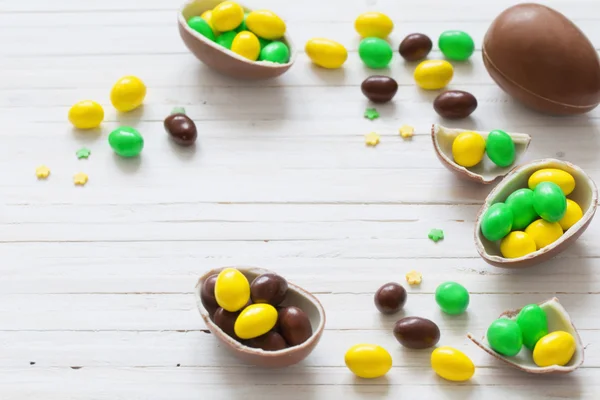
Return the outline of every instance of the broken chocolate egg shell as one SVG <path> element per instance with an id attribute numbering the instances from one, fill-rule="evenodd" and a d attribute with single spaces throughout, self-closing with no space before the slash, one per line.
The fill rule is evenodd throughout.
<path id="1" fill-rule="evenodd" d="M 530 135 L 519 133 L 513 133 L 507 132 L 512 138 L 515 145 L 515 162 L 511 165 L 507 167 L 500 167 L 495 164 L 485 155 L 480 163 L 472 167 L 468 168 L 458 165 L 454 160 L 452 152 L 452 145 L 456 137 L 463 132 L 476 132 L 486 139 L 490 132 L 475 131 L 468 129 L 463 129 L 449 128 L 435 124 L 432 127 L 432 139 L 434 149 L 438 158 L 444 166 L 458 177 L 464 179 L 484 184 L 490 184 L 507 174 L 517 164 L 519 159 L 526 151 L 531 140 Z"/>
<path id="2" fill-rule="evenodd" d="M 195 287 L 194 291 L 199 312 L 207 327 L 221 343 L 236 356 L 247 363 L 262 367 L 275 368 L 291 366 L 303 360 L 314 350 L 322 335 L 326 321 L 325 312 L 317 298 L 307 291 L 292 283 L 288 282 L 288 289 L 286 298 L 280 306 L 295 306 L 301 309 L 308 315 L 313 331 L 311 337 L 302 344 L 277 351 L 265 351 L 261 349 L 249 347 L 235 340 L 218 327 L 211 319 L 201 300 L 201 289 L 204 281 L 212 275 L 218 274 L 227 267 L 210 270 L 201 277 Z M 228 268 L 235 268 L 245 275 L 250 284 L 257 276 L 267 273 L 275 273 L 268 270 L 259 268 L 235 267 Z"/>
<path id="3" fill-rule="evenodd" d="M 481 257 L 490 264 L 498 267 L 511 268 L 519 268 L 528 267 L 550 259 L 564 250 L 576 240 L 588 227 L 595 213 L 598 200 L 597 188 L 593 180 L 580 168 L 570 163 L 554 159 L 544 159 L 534 161 L 514 169 L 490 192 L 479 212 L 476 219 L 474 236 L 476 248 Z M 509 259 L 502 256 L 500 249 L 499 242 L 491 242 L 485 238 L 481 232 L 482 217 L 490 206 L 496 203 L 504 202 L 508 196 L 518 189 L 528 187 L 528 179 L 535 171 L 546 168 L 553 168 L 565 171 L 572 175 L 576 183 L 575 190 L 566 197 L 576 202 L 582 208 L 583 214 L 582 218 L 553 243 L 541 249 L 522 257 Z"/>
<path id="4" fill-rule="evenodd" d="M 178 26 L 180 35 L 187 48 L 202 62 L 218 72 L 235 78 L 247 80 L 257 80 L 273 78 L 282 75 L 293 65 L 295 58 L 295 50 L 287 34 L 280 40 L 288 45 L 290 52 L 290 60 L 284 64 L 275 63 L 264 61 L 252 61 L 239 55 L 196 32 L 188 26 L 187 21 L 192 17 L 201 15 L 204 11 L 211 10 L 223 0 L 191 0 L 182 7 L 178 15 Z M 252 11 L 242 5 L 246 12 Z"/>
<path id="5" fill-rule="evenodd" d="M 580 337 L 567 312 L 556 297 L 539 304 L 545 312 L 547 316 L 549 332 L 560 331 L 564 331 L 570 334 L 575 338 L 576 344 L 576 349 L 573 356 L 567 365 L 563 366 L 556 365 L 545 367 L 539 367 L 533 362 L 532 352 L 524 346 L 516 356 L 512 357 L 506 357 L 494 351 L 489 345 L 485 336 L 480 340 L 476 339 L 473 334 L 468 333 L 467 337 L 483 350 L 489 354 L 513 367 L 528 373 L 537 374 L 566 373 L 572 372 L 582 365 L 584 360 L 584 347 Z M 520 309 L 506 311 L 500 315 L 500 318 L 516 319 Z"/>

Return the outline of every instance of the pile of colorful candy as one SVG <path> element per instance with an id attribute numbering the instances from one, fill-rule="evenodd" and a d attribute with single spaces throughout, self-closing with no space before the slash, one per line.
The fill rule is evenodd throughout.
<path id="1" fill-rule="evenodd" d="M 269 10 L 261 10 L 246 12 L 242 6 L 232 1 L 226 1 L 217 5 L 214 9 L 206 11 L 200 16 L 191 17 L 187 22 L 190 28 L 207 38 L 243 57 L 253 61 L 264 61 L 283 64 L 288 63 L 290 56 L 290 51 L 288 45 L 282 39 L 286 31 L 286 24 L 279 16 Z"/>
<path id="2" fill-rule="evenodd" d="M 524 345 L 528 351 L 532 351 L 533 360 L 538 367 L 546 367 L 556 365 L 563 366 L 569 363 L 576 350 L 576 341 L 570 333 L 563 331 L 549 332 L 547 314 L 538 304 L 531 304 L 524 307 L 519 313 L 515 319 L 501 318 L 494 321 L 489 327 L 486 334 L 489 345 L 493 350 L 502 355 L 508 357 L 517 356 Z"/>
<path id="3" fill-rule="evenodd" d="M 495 164 L 501 167 L 506 167 L 513 164 L 516 156 L 515 145 L 510 135 L 502 130 L 494 130 L 489 133 L 486 141 L 479 133 L 467 131 L 460 133 L 454 140 L 452 144 L 452 153 L 454 161 L 459 165 L 467 168 L 474 167 L 482 161 L 485 154 L 487 154 L 491 161 Z"/>
<path id="4" fill-rule="evenodd" d="M 536 171 L 528 178 L 528 188 L 519 189 L 508 196 L 504 203 L 495 203 L 484 213 L 481 224 L 481 232 L 488 241 L 500 241 L 500 253 L 506 258 L 518 258 L 539 250 L 553 243 L 582 218 L 583 212 L 580 206 L 574 201 L 565 197 L 574 191 L 576 183 L 572 175 L 563 170 L 547 168 Z"/>

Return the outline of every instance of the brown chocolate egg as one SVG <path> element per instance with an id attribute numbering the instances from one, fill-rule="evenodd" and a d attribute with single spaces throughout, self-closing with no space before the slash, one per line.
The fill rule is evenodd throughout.
<path id="1" fill-rule="evenodd" d="M 485 35 L 483 46 L 483 60 L 489 74 L 503 90 L 531 108 L 549 114 L 564 115 L 585 113 L 595 108 L 600 102 L 600 62 L 595 48 L 577 26 L 560 13 L 543 5 L 526 3 L 511 7 L 502 12 L 494 21 Z"/>
<path id="2" fill-rule="evenodd" d="M 397 321 L 393 329 L 393 333 L 398 342 L 405 347 L 413 349 L 423 349 L 432 347 L 437 344 L 440 338 L 440 331 L 438 327 L 433 321 L 419 317 L 406 317 Z"/>
<path id="3" fill-rule="evenodd" d="M 259 348 L 266 351 L 275 351 L 282 350 L 287 348 L 287 344 L 283 337 L 279 333 L 272 331 L 255 338 L 251 339 L 247 342 L 247 346 L 255 348 Z"/>
<path id="4" fill-rule="evenodd" d="M 253 280 L 250 287 L 251 291 L 251 298 L 254 303 L 267 303 L 276 306 L 284 301 L 287 293 L 288 287 L 287 281 L 282 277 L 273 273 L 268 273 L 259 276 Z"/>
<path id="5" fill-rule="evenodd" d="M 215 297 L 215 285 L 218 275 L 214 274 L 207 278 L 204 282 L 201 289 L 200 295 L 202 303 L 208 312 L 211 317 L 219 307 Z"/>
<path id="6" fill-rule="evenodd" d="M 441 117 L 449 119 L 462 119 L 467 117 L 474 112 L 477 107 L 478 103 L 475 97 L 469 92 L 458 90 L 448 90 L 437 96 L 433 104 L 435 110 Z"/>
<path id="7" fill-rule="evenodd" d="M 401 310 L 405 304 L 407 299 L 407 294 L 405 289 L 398 283 L 391 282 L 380 287 L 375 294 L 374 301 L 377 309 L 382 313 L 388 315 L 394 314 Z"/>
<path id="8" fill-rule="evenodd" d="M 235 333 L 234 328 L 235 322 L 240 312 L 230 312 L 223 309 L 219 307 L 215 312 L 213 317 L 214 323 L 220 328 L 228 335 L 234 339 L 239 340 L 238 336 Z"/>
<path id="9" fill-rule="evenodd" d="M 367 78 L 361 83 L 361 91 L 368 99 L 375 103 L 385 103 L 391 101 L 395 95 L 398 89 L 398 83 L 391 77 L 379 75 L 375 75 Z"/>
<path id="10" fill-rule="evenodd" d="M 296 306 L 283 307 L 279 312 L 278 319 L 279 328 L 284 339 L 291 346 L 295 346 L 303 343 L 312 336 L 312 327 L 307 314 Z"/>

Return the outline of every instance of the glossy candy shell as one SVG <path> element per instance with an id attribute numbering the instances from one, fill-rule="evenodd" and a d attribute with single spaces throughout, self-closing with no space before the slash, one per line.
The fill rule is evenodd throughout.
<path id="1" fill-rule="evenodd" d="M 438 41 L 438 46 L 446 58 L 457 61 L 466 61 L 473 53 L 475 48 L 473 39 L 466 32 L 453 30 L 455 31 L 446 31 L 441 34 Z"/>
<path id="2" fill-rule="evenodd" d="M 359 45 L 358 51 L 361 59 L 367 67 L 374 69 L 386 68 L 392 59 L 393 55 L 393 51 L 388 42 L 382 39 L 374 37 L 370 37 L 362 40 Z"/>
<path id="3" fill-rule="evenodd" d="M 431 355 L 431 365 L 433 370 L 441 377 L 447 380 L 459 382 L 469 380 L 473 375 L 475 371 L 475 367 L 473 363 L 465 354 L 458 350 L 447 346 L 443 346 L 434 350 Z"/>
<path id="4" fill-rule="evenodd" d="M 392 368 L 392 358 L 389 352 L 381 346 L 369 344 L 359 344 L 351 347 L 345 354 L 345 364 L 354 374 L 361 378 L 366 378 L 368 379 L 380 377 L 386 374 Z"/>
<path id="5" fill-rule="evenodd" d="M 341 44 L 329 39 L 321 38 L 315 38 L 308 40 L 305 46 L 305 51 L 313 63 L 321 67 L 329 69 L 336 69 L 341 67 L 347 59 L 348 55 L 347 49 Z"/>
<path id="6" fill-rule="evenodd" d="M 126 158 L 138 156 L 144 147 L 144 140 L 141 134 L 133 128 L 129 127 L 120 127 L 110 133 L 108 139 L 110 145 L 118 155 Z"/>

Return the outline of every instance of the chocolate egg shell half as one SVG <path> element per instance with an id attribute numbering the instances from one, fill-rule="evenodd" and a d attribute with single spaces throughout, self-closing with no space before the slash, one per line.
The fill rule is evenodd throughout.
<path id="1" fill-rule="evenodd" d="M 234 355 L 243 361 L 253 365 L 270 368 L 284 367 L 296 364 L 306 358 L 314 349 L 319 342 L 323 332 L 326 320 L 325 311 L 316 297 L 305 290 L 288 281 L 288 291 L 283 306 L 294 306 L 299 308 L 307 315 L 313 334 L 302 344 L 277 351 L 266 351 L 259 348 L 250 347 L 233 339 L 215 324 L 211 319 L 201 300 L 201 289 L 205 280 L 211 276 L 222 271 L 226 267 L 209 270 L 199 279 L 194 291 L 197 306 L 201 316 L 207 327 L 218 341 Z M 274 272 L 259 268 L 237 267 L 233 266 L 238 270 L 243 273 L 250 282 L 260 275 Z"/>
<path id="2" fill-rule="evenodd" d="M 537 374 L 568 373 L 572 372 L 581 366 L 584 360 L 584 347 L 580 337 L 567 312 L 557 298 L 553 298 L 539 304 L 542 309 L 546 314 L 548 323 L 548 332 L 560 331 L 564 331 L 570 334 L 575 338 L 576 344 L 576 349 L 574 354 L 569 363 L 564 366 L 560 366 L 556 365 L 547 367 L 539 367 L 533 361 L 532 356 L 532 352 L 523 346 L 519 354 L 512 357 L 505 357 L 494 351 L 490 346 L 485 336 L 478 340 L 473 334 L 468 333 L 467 337 L 483 350 L 489 354 L 513 367 L 528 373 Z M 501 314 L 499 318 L 517 319 L 516 318 L 521 309 L 509 310 Z"/>
<path id="3" fill-rule="evenodd" d="M 552 258 L 564 250 L 576 240 L 588 227 L 595 213 L 598 200 L 598 194 L 596 184 L 582 169 L 570 163 L 554 159 L 540 159 L 514 169 L 493 189 L 487 197 L 476 218 L 474 235 L 476 249 L 481 257 L 490 264 L 498 267 L 513 268 L 529 267 Z M 481 232 L 482 217 L 491 205 L 505 201 L 509 195 L 519 189 L 528 187 L 528 179 L 534 172 L 547 168 L 559 169 L 569 173 L 575 180 L 575 189 L 568 197 L 580 205 L 583 212 L 583 217 L 557 240 L 551 244 L 525 256 L 510 259 L 502 257 L 498 242 L 491 242 L 486 239 Z"/>
<path id="4" fill-rule="evenodd" d="M 489 28 L 484 38 L 482 55 L 484 63 L 490 75 L 502 89 L 529 107 L 544 113 L 562 115 L 586 113 L 596 107 L 600 101 L 600 61 L 593 45 L 577 26 L 560 13 L 546 6 L 528 3 L 516 5 L 505 10 L 496 18 Z"/>
<path id="5" fill-rule="evenodd" d="M 515 144 L 515 150 L 516 154 L 515 161 L 512 165 L 505 167 L 500 167 L 495 164 L 485 155 L 481 162 L 473 167 L 466 168 L 455 163 L 452 154 L 452 144 L 454 140 L 460 133 L 469 131 L 478 133 L 485 139 L 489 134 L 489 132 L 474 131 L 469 129 L 451 129 L 440 125 L 434 124 L 432 127 L 432 138 L 434 150 L 438 158 L 442 164 L 459 178 L 468 180 L 484 184 L 491 184 L 508 173 L 513 168 L 518 164 L 519 159 L 526 151 L 531 140 L 530 135 L 519 133 L 509 133 Z"/>

